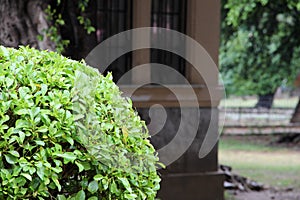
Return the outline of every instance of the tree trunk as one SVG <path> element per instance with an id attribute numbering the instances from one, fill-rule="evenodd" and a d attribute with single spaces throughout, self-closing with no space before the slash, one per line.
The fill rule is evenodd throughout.
<path id="1" fill-rule="evenodd" d="M 300 121 L 300 100 L 298 100 L 298 102 L 293 114 L 291 119 L 290 122 L 293 123 L 299 123 Z"/>
<path id="2" fill-rule="evenodd" d="M 55 50 L 55 46 L 51 40 L 46 36 L 45 32 L 49 27 L 44 10 L 45 6 L 47 5 L 47 1 L 35 0 L 0 0 L 0 44 L 5 46 L 12 47 L 17 47 L 20 45 L 28 45 L 34 47 L 38 49 L 42 49 Z M 38 35 L 43 35 L 43 40 L 38 40 Z"/>
<path id="3" fill-rule="evenodd" d="M 265 108 L 270 109 L 272 106 L 274 97 L 274 93 L 269 93 L 271 94 L 261 95 L 260 94 L 259 99 L 256 105 L 255 104 L 255 108 Z"/>

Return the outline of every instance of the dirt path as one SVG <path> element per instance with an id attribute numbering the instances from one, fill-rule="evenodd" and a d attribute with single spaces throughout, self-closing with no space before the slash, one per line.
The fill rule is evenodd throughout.
<path id="1" fill-rule="evenodd" d="M 234 199 L 235 200 L 300 200 L 300 191 L 281 191 L 269 190 L 265 190 L 267 191 L 257 192 L 237 192 L 237 193 L 233 195 Z"/>

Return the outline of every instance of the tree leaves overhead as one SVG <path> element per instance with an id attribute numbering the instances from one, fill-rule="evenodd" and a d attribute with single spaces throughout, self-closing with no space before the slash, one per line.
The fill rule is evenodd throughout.
<path id="1" fill-rule="evenodd" d="M 300 2 L 296 0 L 281 0 L 277 1 L 265 0 L 222 0 L 222 37 L 220 55 L 221 71 L 224 77 L 226 87 L 228 92 L 232 94 L 255 94 L 262 95 L 272 93 L 285 81 L 291 83 L 294 79 L 298 71 L 299 65 L 298 53 L 300 48 L 300 41 L 299 37 L 300 31 Z"/>

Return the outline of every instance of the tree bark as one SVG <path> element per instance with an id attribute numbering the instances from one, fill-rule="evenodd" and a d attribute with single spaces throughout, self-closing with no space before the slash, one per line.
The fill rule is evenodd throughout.
<path id="1" fill-rule="evenodd" d="M 38 49 L 42 49 L 55 50 L 55 46 L 53 42 L 47 37 L 45 31 L 49 28 L 49 24 L 46 18 L 46 15 L 44 11 L 45 6 L 48 4 L 47 1 L 35 0 L 0 0 L 0 44 L 5 46 L 12 47 L 17 47 L 20 45 L 28 45 L 34 47 Z M 43 40 L 38 40 L 38 35 L 43 35 Z"/>

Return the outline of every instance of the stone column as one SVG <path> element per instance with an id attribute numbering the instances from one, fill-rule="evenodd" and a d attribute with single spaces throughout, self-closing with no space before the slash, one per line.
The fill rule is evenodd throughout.
<path id="1" fill-rule="evenodd" d="M 218 88 L 218 74 L 214 72 L 210 73 L 209 82 L 205 83 L 201 76 L 187 63 L 186 71 L 186 75 L 191 84 L 194 84 L 194 89 L 198 97 L 199 106 L 191 105 L 187 101 L 183 108 L 179 108 L 176 101 L 168 91 L 161 88 L 147 88 L 139 90 L 132 96 L 133 102 L 142 118 L 153 127 L 163 126 L 159 133 L 151 138 L 152 143 L 156 149 L 160 149 L 169 143 L 176 135 L 181 119 L 185 125 L 182 130 L 189 136 L 191 132 L 196 131 L 196 136 L 187 150 L 183 153 L 181 157 L 174 162 L 165 169 L 160 170 L 162 177 L 161 189 L 159 192 L 158 197 L 163 200 L 223 200 L 223 174 L 218 172 L 218 161 L 217 157 L 218 147 L 217 143 L 210 153 L 203 158 L 199 159 L 199 150 L 207 134 L 208 125 L 213 126 L 210 133 L 217 137 L 218 133 L 218 102 L 213 99 L 209 102 L 210 97 L 207 88 Z M 207 51 L 218 65 L 218 59 L 220 19 L 220 0 L 187 0 L 187 12 L 186 30 L 187 34 L 201 44 Z M 133 21 L 133 27 L 142 27 L 149 26 L 150 22 L 151 5 L 149 0 L 134 0 L 133 11 L 134 16 Z M 144 51 L 138 51 L 133 54 L 133 66 L 149 62 L 149 50 Z M 133 84 L 138 84 L 142 78 L 150 81 L 151 71 L 146 69 L 138 74 L 133 74 L 132 80 Z M 193 112 L 200 110 L 200 122 L 198 126 L 188 126 Z M 149 108 L 153 104 L 159 104 L 163 105 L 167 117 L 165 120 L 160 107 L 151 109 L 152 120 L 150 120 L 149 113 Z M 179 86 L 178 90 L 181 95 L 186 93 Z M 197 56 L 196 52 L 190 52 L 192 57 Z M 209 66 L 202 66 L 206 70 L 210 71 Z M 124 88 L 125 97 L 128 89 Z M 149 126 L 151 135 L 153 130 Z M 161 123 L 166 120 L 164 124 Z"/>

